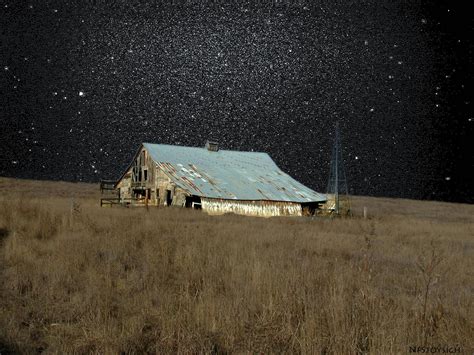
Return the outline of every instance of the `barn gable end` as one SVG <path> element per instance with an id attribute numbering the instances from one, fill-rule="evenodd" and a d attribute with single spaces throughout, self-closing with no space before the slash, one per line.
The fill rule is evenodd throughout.
<path id="1" fill-rule="evenodd" d="M 136 205 L 160 206 L 159 205 L 167 206 L 171 205 L 184 207 L 186 198 L 189 194 L 172 180 L 158 165 L 153 159 L 145 146 L 141 145 L 126 171 L 118 181 L 116 187 L 120 193 L 120 198 L 124 203 Z"/>

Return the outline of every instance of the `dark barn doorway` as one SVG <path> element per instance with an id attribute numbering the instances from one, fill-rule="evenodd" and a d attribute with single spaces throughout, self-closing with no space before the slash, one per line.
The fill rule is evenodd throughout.
<path id="1" fill-rule="evenodd" d="M 172 202 L 172 194 L 171 190 L 166 190 L 166 202 L 167 206 L 171 206 Z"/>
<path id="2" fill-rule="evenodd" d="M 187 196 L 186 199 L 185 203 L 185 207 L 189 208 L 200 209 L 202 208 L 201 199 L 199 196 L 194 196 L 194 195 L 192 196 Z"/>

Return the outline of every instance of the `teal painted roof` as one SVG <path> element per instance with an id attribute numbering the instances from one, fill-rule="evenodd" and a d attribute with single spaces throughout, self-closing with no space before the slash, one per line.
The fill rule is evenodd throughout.
<path id="1" fill-rule="evenodd" d="M 293 202 L 321 202 L 326 200 L 326 196 L 316 192 L 300 183 L 279 169 L 267 153 L 232 151 L 226 150 L 210 151 L 203 148 L 145 143 L 143 145 L 160 168 L 179 186 L 193 194 L 202 197 L 244 200 L 267 200 Z"/>

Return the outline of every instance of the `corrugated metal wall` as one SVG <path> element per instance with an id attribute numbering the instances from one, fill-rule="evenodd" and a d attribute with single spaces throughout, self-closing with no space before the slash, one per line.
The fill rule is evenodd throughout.
<path id="1" fill-rule="evenodd" d="M 210 214 L 217 214 L 232 213 L 246 215 L 266 217 L 277 216 L 302 216 L 302 209 L 301 204 L 290 202 L 268 201 L 241 201 L 237 200 L 215 199 L 202 198 L 201 201 L 203 210 Z"/>

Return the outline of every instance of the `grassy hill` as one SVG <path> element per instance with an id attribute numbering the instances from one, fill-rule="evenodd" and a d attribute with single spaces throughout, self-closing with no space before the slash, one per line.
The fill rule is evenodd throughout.
<path id="1" fill-rule="evenodd" d="M 91 184 L 31 181 L 0 178 L 0 352 L 115 353 L 221 352 L 386 353 L 408 353 L 413 346 L 459 346 L 466 352 L 474 350 L 474 205 L 362 197 L 353 197 L 355 216 L 351 219 L 270 218 L 266 219 L 231 215 L 209 216 L 198 211 L 175 208 L 99 208 L 99 187 Z M 364 205 L 368 208 L 369 219 L 360 218 Z"/>

